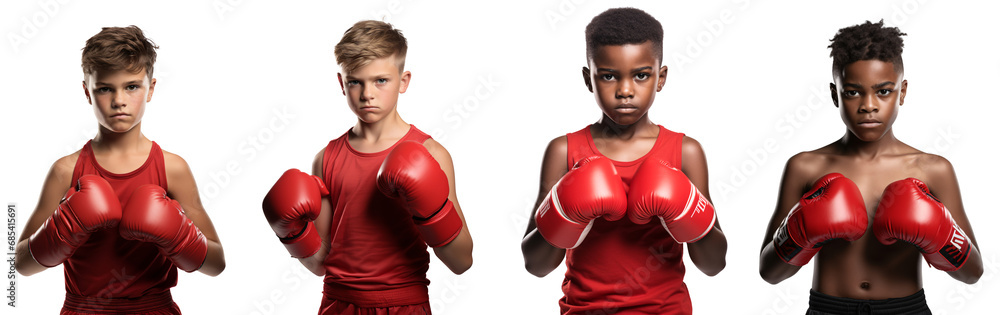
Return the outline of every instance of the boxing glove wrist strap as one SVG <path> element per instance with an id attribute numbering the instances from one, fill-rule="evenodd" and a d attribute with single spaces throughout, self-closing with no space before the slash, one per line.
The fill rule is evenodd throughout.
<path id="1" fill-rule="evenodd" d="M 311 220 L 298 235 L 287 238 L 279 238 L 293 258 L 303 258 L 312 256 L 319 251 L 321 244 L 321 239 L 315 229 L 314 223 Z"/>
<path id="2" fill-rule="evenodd" d="M 463 224 L 458 213 L 454 208 L 454 204 L 449 200 L 446 201 L 442 208 L 429 217 L 424 219 L 414 217 L 414 222 L 423 240 L 431 247 L 439 247 L 448 244 L 456 238 L 462 229 Z"/>
<path id="3" fill-rule="evenodd" d="M 773 246 L 776 253 L 783 261 L 789 264 L 799 266 L 804 266 L 819 250 L 817 244 L 817 248 L 805 248 L 793 240 L 790 236 L 786 227 L 782 226 L 776 231 L 773 242 Z"/>

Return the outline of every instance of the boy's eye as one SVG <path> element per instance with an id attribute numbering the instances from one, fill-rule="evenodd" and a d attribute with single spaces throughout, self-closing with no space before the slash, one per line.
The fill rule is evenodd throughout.
<path id="1" fill-rule="evenodd" d="M 878 95 L 882 96 L 886 96 L 889 95 L 892 91 L 893 90 L 886 89 L 882 89 L 878 91 Z"/>
<path id="2" fill-rule="evenodd" d="M 383 78 L 381 78 L 376 80 L 376 83 L 380 84 L 384 84 L 388 82 L 388 80 Z"/>
<path id="3" fill-rule="evenodd" d="M 601 79 L 607 81 L 611 81 L 615 79 L 613 75 L 609 74 L 604 74 L 600 76 Z"/>
<path id="4" fill-rule="evenodd" d="M 132 91 L 137 90 L 139 87 L 136 85 L 130 85 L 126 87 L 127 90 Z"/>
<path id="5" fill-rule="evenodd" d="M 650 75 L 646 73 L 639 73 L 635 75 L 636 79 L 640 80 L 644 80 L 648 79 Z"/>
<path id="6" fill-rule="evenodd" d="M 106 93 L 111 91 L 111 89 L 107 87 L 101 87 L 96 90 L 99 93 Z"/>
<path id="7" fill-rule="evenodd" d="M 854 96 L 858 96 L 860 92 L 852 90 L 847 90 L 849 91 L 845 91 L 844 94 L 845 96 L 849 96 L 853 97 Z"/>
<path id="8" fill-rule="evenodd" d="M 359 82 L 356 80 L 350 80 L 346 82 L 346 85 L 351 86 L 357 85 Z"/>

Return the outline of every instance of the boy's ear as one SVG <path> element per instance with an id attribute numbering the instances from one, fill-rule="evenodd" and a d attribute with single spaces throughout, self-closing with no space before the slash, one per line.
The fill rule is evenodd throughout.
<path id="1" fill-rule="evenodd" d="M 902 82 L 902 86 L 900 91 L 899 106 L 902 106 L 904 102 L 904 99 L 906 95 L 908 82 L 904 79 Z"/>
<path id="2" fill-rule="evenodd" d="M 659 69 L 658 76 L 657 89 L 655 91 L 660 92 L 665 84 L 665 82 L 667 75 L 668 71 L 668 67 L 667 66 L 663 66 Z"/>
<path id="3" fill-rule="evenodd" d="M 839 108 L 839 101 L 838 97 L 837 88 L 835 84 L 834 83 L 830 83 L 830 87 L 831 97 L 835 107 Z"/>
<path id="4" fill-rule="evenodd" d="M 404 71 L 406 72 L 403 72 L 400 78 L 400 85 L 399 92 L 400 94 L 405 93 L 408 87 L 408 83 L 409 83 L 411 77 L 411 73 L 408 71 Z"/>
<path id="5" fill-rule="evenodd" d="M 147 99 L 146 101 L 147 103 L 151 101 L 156 83 L 156 79 L 154 78 L 153 77 L 150 81 L 150 83 L 147 95 Z"/>
<path id="6" fill-rule="evenodd" d="M 91 104 L 92 106 L 92 101 L 89 89 L 88 89 L 86 80 L 85 80 L 83 81 L 82 82 L 82 86 L 86 96 L 88 104 Z"/>
<path id="7" fill-rule="evenodd" d="M 584 66 L 582 69 L 582 73 L 585 84 L 589 92 L 593 93 L 593 91 L 591 79 L 590 70 L 588 67 Z"/>
<path id="8" fill-rule="evenodd" d="M 343 95 L 346 96 L 346 91 L 344 87 L 344 84 L 343 79 L 341 73 L 338 72 L 337 77 L 338 77 L 338 81 L 340 85 L 342 92 Z"/>

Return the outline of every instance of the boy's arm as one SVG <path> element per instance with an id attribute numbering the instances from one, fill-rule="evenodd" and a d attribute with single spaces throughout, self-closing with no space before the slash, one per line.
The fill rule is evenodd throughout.
<path id="1" fill-rule="evenodd" d="M 722 271 L 726 264 L 725 258 L 728 245 L 726 237 L 721 229 L 720 220 L 716 217 L 715 226 L 701 239 L 688 245 L 691 261 L 706 275 L 713 276 Z M 682 143 L 682 157 L 681 170 L 705 197 L 711 203 L 708 186 L 708 170 L 705 155 L 701 146 L 696 140 L 685 136 Z"/>
<path id="2" fill-rule="evenodd" d="M 321 211 L 314 224 L 321 240 L 320 248 L 313 256 L 298 259 L 309 271 L 318 276 L 325 276 L 324 262 L 329 253 L 331 247 L 330 243 L 333 207 L 332 206 L 333 201 L 330 196 L 323 196 L 321 204 Z M 323 157 L 325 148 L 319 151 L 314 158 L 312 169 L 312 175 L 319 177 L 324 183 L 326 182 L 323 172 Z"/>
<path id="3" fill-rule="evenodd" d="M 521 245 L 522 252 L 525 262 L 525 267 L 528 272 L 538 277 L 543 277 L 548 274 L 560 264 L 565 256 L 566 250 L 552 246 L 542 236 L 538 231 L 534 219 L 536 211 L 554 185 L 568 172 L 567 163 L 567 141 L 566 136 L 561 136 L 551 141 L 546 149 L 542 164 L 538 197 L 529 219 L 526 233 Z"/>
<path id="4" fill-rule="evenodd" d="M 54 212 L 64 194 L 71 188 L 72 174 L 76 161 L 75 154 L 60 159 L 53 163 L 46 177 L 36 208 L 29 218 L 15 248 L 15 268 L 21 275 L 30 276 L 48 268 L 35 261 L 30 252 L 28 240 Z"/>
<path id="5" fill-rule="evenodd" d="M 202 206 L 195 181 L 191 171 L 185 160 L 177 155 L 164 151 L 165 168 L 167 175 L 168 188 L 167 195 L 178 202 L 186 215 L 205 237 L 207 242 L 207 254 L 204 262 L 198 271 L 210 276 L 218 276 L 225 268 L 225 260 L 222 246 L 213 224 L 211 220 Z"/>
<path id="6" fill-rule="evenodd" d="M 438 163 L 446 175 L 448 180 L 449 188 L 449 194 L 448 199 L 452 201 L 454 209 L 462 220 L 462 228 L 457 237 L 446 245 L 433 248 L 436 256 L 452 271 L 456 274 L 461 274 L 470 268 L 473 263 L 472 251 L 473 249 L 473 241 L 467 224 L 457 198 L 453 162 L 449 152 L 439 143 L 433 139 L 427 139 L 423 145 Z"/>
<path id="7" fill-rule="evenodd" d="M 952 165 L 948 160 L 942 157 L 935 157 L 930 166 L 926 168 L 928 173 L 927 184 L 932 194 L 940 200 L 950 212 L 953 219 L 969 237 L 970 250 L 966 261 L 962 268 L 947 273 L 952 277 L 960 281 L 970 284 L 977 282 L 983 274 L 983 265 L 977 242 L 969 220 L 963 206 L 958 181 Z"/>
<path id="8" fill-rule="evenodd" d="M 776 284 L 794 275 L 802 267 L 786 263 L 778 256 L 774 249 L 773 240 L 774 233 L 788 214 L 791 209 L 798 201 L 808 186 L 808 173 L 803 161 L 803 156 L 801 152 L 787 161 L 781 182 L 777 205 L 766 230 L 759 259 L 759 272 L 762 278 L 769 283 Z"/>

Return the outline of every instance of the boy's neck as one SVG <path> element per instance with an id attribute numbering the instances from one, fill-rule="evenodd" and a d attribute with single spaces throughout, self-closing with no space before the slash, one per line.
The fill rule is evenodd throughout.
<path id="1" fill-rule="evenodd" d="M 351 131 L 354 135 L 367 141 L 377 142 L 380 138 L 404 134 L 409 130 L 409 124 L 404 121 L 398 114 L 399 113 L 394 111 L 382 119 L 374 122 L 368 123 L 359 120 Z"/>
<path id="2" fill-rule="evenodd" d="M 628 140 L 637 135 L 644 135 L 650 133 L 654 136 L 658 133 L 658 127 L 650 120 L 647 115 L 643 115 L 639 120 L 632 124 L 626 125 L 622 125 L 615 122 L 605 114 L 598 122 L 594 124 L 595 130 L 595 138 L 609 138 L 623 140 Z"/>
<path id="3" fill-rule="evenodd" d="M 103 151 L 128 152 L 142 151 L 145 143 L 150 142 L 141 132 L 141 122 L 126 132 L 117 133 L 99 125 L 98 133 L 92 141 L 91 144 L 93 148 Z"/>
<path id="4" fill-rule="evenodd" d="M 895 151 L 897 145 L 901 143 L 894 135 L 890 128 L 880 139 L 873 141 L 864 141 L 860 139 L 850 131 L 846 132 L 839 142 L 846 154 L 866 158 L 875 158 L 887 153 Z"/>

